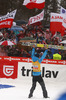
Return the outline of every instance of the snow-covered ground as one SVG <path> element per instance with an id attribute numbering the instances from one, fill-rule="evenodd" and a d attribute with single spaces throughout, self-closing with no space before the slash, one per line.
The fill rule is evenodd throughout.
<path id="1" fill-rule="evenodd" d="M 11 88 L 6 88 L 0 89 L 0 100 L 57 100 L 57 99 L 61 94 L 62 93 L 65 91 L 66 93 L 66 84 L 64 82 L 60 83 L 57 82 L 55 83 L 56 82 L 52 83 L 54 82 L 49 83 L 48 81 L 48 84 L 45 80 L 46 89 L 47 87 L 48 94 L 50 98 L 47 99 L 43 98 L 42 91 L 40 86 L 37 82 L 37 86 L 34 92 L 33 97 L 29 99 L 28 97 L 31 86 L 31 81 L 33 80 L 29 80 L 29 78 L 24 79 L 24 77 L 22 80 L 16 79 L 15 80 L 11 79 L 0 79 L 0 84 L 5 85 L 9 85 L 16 86 Z"/>

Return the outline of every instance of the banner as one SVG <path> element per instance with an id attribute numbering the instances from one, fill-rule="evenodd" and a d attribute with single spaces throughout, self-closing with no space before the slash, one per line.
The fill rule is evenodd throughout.
<path id="1" fill-rule="evenodd" d="M 61 14 L 66 14 L 66 9 L 62 7 L 61 6 L 60 13 Z"/>
<path id="2" fill-rule="evenodd" d="M 57 82 L 55 81 L 60 82 L 65 81 L 66 83 L 66 75 L 65 77 L 66 69 L 66 65 L 62 65 L 56 64 L 58 65 L 54 64 L 47 64 L 49 63 L 46 64 L 42 63 L 41 66 L 41 75 L 45 80 L 46 78 L 46 81 L 50 82 L 48 83 L 53 82 Z M 18 65 L 18 79 L 28 78 L 32 77 L 32 63 L 27 63 L 29 62 L 23 63 L 25 62 L 19 62 Z"/>
<path id="3" fill-rule="evenodd" d="M 41 13 L 35 16 L 29 18 L 29 20 L 28 25 L 36 23 L 42 21 L 44 17 L 44 9 Z"/>
<path id="4" fill-rule="evenodd" d="M 24 5 L 29 9 L 38 8 L 39 9 L 43 9 L 45 6 L 45 0 L 24 0 L 23 5 Z"/>
<path id="5" fill-rule="evenodd" d="M 51 13 L 50 22 L 50 31 L 53 32 L 57 32 L 57 31 L 61 32 L 62 37 L 63 35 L 62 29 L 64 32 L 66 28 L 66 15 L 63 14 Z"/>
<path id="6" fill-rule="evenodd" d="M 13 22 L 16 12 L 16 10 L 15 10 L 11 12 L 6 14 L 6 15 L 0 17 L 0 28 L 11 28 Z"/>
<path id="7" fill-rule="evenodd" d="M 20 78 L 26 77 L 30 77 L 32 76 L 31 72 L 32 74 L 32 59 L 31 58 L 17 57 L 6 57 L 8 56 L 2 57 L 0 55 L 0 78 L 13 78 L 11 79 Z M 56 60 L 48 59 L 44 59 L 41 64 L 41 67 L 42 77 L 48 78 L 51 79 L 49 78 L 55 79 L 53 78 L 58 78 L 58 80 L 61 80 L 60 76 L 62 76 L 62 79 L 64 79 L 63 75 L 64 77 L 65 73 L 63 72 L 66 72 L 66 60 Z M 59 74 L 59 78 L 58 76 Z"/>

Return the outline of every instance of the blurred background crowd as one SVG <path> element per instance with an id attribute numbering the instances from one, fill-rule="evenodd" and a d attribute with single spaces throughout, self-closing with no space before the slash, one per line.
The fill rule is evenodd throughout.
<path id="1" fill-rule="evenodd" d="M 7 40 L 10 40 L 16 44 L 14 45 L 7 45 L 9 46 L 4 45 L 0 45 L 0 56 L 7 56 L 22 57 L 31 57 L 31 49 L 25 49 L 20 45 L 20 41 L 25 38 L 29 37 L 31 39 L 33 38 L 35 41 L 35 43 L 44 44 L 53 45 L 66 46 L 66 44 L 62 44 L 61 41 L 66 40 L 66 31 L 65 29 L 64 36 L 63 35 L 62 37 L 60 32 L 56 32 L 53 36 L 52 34 L 49 29 L 50 28 L 44 28 L 41 24 L 39 25 L 30 25 L 22 24 L 22 25 L 18 27 L 20 28 L 16 30 L 12 29 L 1 29 L 0 32 L 0 42 Z M 49 48 L 47 56 L 46 55 L 45 59 L 54 59 L 59 60 L 63 59 L 61 60 L 66 60 L 66 50 L 62 50 L 58 49 Z M 41 56 L 44 51 L 46 49 L 42 47 L 42 48 L 37 47 L 36 50 L 39 54 L 40 53 Z M 55 55 L 56 53 L 57 57 L 56 59 Z M 13 27 L 15 27 L 14 25 Z"/>

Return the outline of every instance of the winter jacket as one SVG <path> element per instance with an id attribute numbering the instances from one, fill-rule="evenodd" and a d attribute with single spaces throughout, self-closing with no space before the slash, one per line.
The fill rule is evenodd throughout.
<path id="1" fill-rule="evenodd" d="M 33 69 L 33 76 L 37 76 L 41 75 L 41 69 L 40 64 L 45 57 L 46 57 L 47 53 L 48 50 L 45 50 L 45 51 L 41 57 L 41 58 L 36 57 L 35 54 L 35 48 L 33 48 L 32 51 L 32 56 L 31 54 L 32 62 L 33 67 L 32 65 Z"/>

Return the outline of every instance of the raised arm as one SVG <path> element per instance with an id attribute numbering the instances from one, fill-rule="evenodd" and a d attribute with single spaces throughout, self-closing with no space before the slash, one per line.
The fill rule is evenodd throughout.
<path id="1" fill-rule="evenodd" d="M 32 51 L 31 58 L 34 56 L 35 52 L 35 48 L 33 48 Z"/>
<path id="2" fill-rule="evenodd" d="M 35 45 L 33 45 L 31 56 L 31 58 L 34 56 L 35 52 Z"/>

